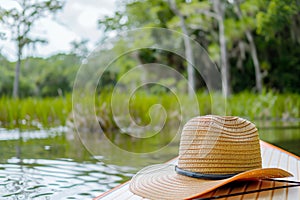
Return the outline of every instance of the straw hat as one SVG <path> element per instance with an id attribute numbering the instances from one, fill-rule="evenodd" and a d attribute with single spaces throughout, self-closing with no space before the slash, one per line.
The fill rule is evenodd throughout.
<path id="1" fill-rule="evenodd" d="M 262 168 L 262 165 L 258 132 L 254 124 L 244 119 L 238 117 L 220 116 L 209 115 L 194 118 L 187 122 L 183 128 L 180 143 L 178 165 L 160 164 L 147 167 L 138 172 L 132 179 L 129 186 L 131 191 L 135 194 L 148 199 L 185 199 L 194 198 L 211 191 L 232 181 L 252 179 L 279 178 L 287 177 L 292 175 L 284 170 L 276 168 Z"/>

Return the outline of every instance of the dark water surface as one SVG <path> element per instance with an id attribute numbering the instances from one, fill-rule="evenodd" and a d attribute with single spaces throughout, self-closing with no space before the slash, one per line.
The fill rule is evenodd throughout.
<path id="1" fill-rule="evenodd" d="M 90 140 L 85 140 L 85 144 L 90 143 L 92 147 L 106 153 L 101 155 L 87 150 L 83 144 L 63 127 L 59 127 L 54 129 L 44 130 L 27 131 L 0 129 L 0 199 L 91 199 L 129 179 L 137 171 L 146 165 L 164 162 L 176 156 L 178 151 L 178 139 L 167 147 L 162 153 L 155 153 L 138 155 L 138 159 L 131 160 L 118 153 L 110 149 L 104 144 L 94 138 Z M 261 139 L 272 143 L 300 156 L 300 127 L 298 122 L 294 123 L 288 123 L 274 122 L 272 123 L 258 123 L 260 135 Z M 149 144 L 145 144 L 133 146 L 133 148 L 141 148 L 159 146 L 168 142 L 162 139 L 153 141 L 148 140 Z M 120 143 L 120 145 L 127 146 L 133 145 L 136 142 L 122 136 L 112 138 Z M 114 162 L 110 162 L 104 155 L 109 155 Z"/>

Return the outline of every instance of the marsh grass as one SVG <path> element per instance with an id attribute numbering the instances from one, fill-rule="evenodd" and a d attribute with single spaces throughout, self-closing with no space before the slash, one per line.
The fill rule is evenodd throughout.
<path id="1" fill-rule="evenodd" d="M 112 97 L 110 93 L 102 94 L 96 99 L 96 114 L 99 121 L 102 124 L 103 128 L 109 131 L 113 131 L 118 128 L 118 124 L 122 124 L 129 128 L 133 126 L 132 121 L 133 121 L 139 126 L 146 126 L 150 124 L 155 125 L 159 125 L 166 115 L 166 126 L 171 126 L 178 123 L 180 115 L 180 105 L 176 96 L 166 93 L 168 94 L 155 95 L 142 92 L 138 92 L 128 98 L 127 94 L 118 94 L 117 96 L 113 96 L 114 99 L 111 103 Z"/>
<path id="2" fill-rule="evenodd" d="M 199 115 L 195 106 L 198 106 L 201 115 L 212 114 L 240 116 L 252 120 L 260 120 L 277 119 L 284 120 L 300 118 L 300 94 L 280 94 L 265 91 L 259 95 L 248 92 L 239 93 L 232 96 L 226 101 L 219 93 L 209 94 L 200 91 L 197 95 L 198 105 L 191 104 L 188 96 L 184 95 L 179 97 L 169 93 L 165 93 L 157 95 L 140 92 L 135 93 L 129 100 L 129 117 L 124 114 L 128 108 L 125 103 L 126 94 L 116 94 L 114 105 L 114 110 L 118 117 L 131 118 L 139 125 L 144 126 L 150 123 L 158 123 L 162 118 L 163 111 L 167 117 L 166 126 L 176 126 L 181 120 L 185 121 L 189 119 L 182 119 L 182 111 L 186 112 L 190 116 Z M 73 122 L 70 118 L 72 111 L 72 95 L 70 94 L 64 97 L 48 98 L 39 98 L 33 97 L 22 99 L 13 99 L 6 97 L 0 97 L 0 126 L 8 128 L 33 128 L 50 127 L 62 125 L 66 125 L 67 120 Z M 82 116 L 82 126 L 87 128 L 87 130 L 91 130 L 89 121 L 96 114 L 97 118 L 104 128 L 108 130 L 113 130 L 117 129 L 116 118 L 113 116 L 111 104 L 111 93 L 107 92 L 99 95 L 95 100 L 95 112 L 86 111 Z M 158 103 L 162 106 L 151 111 L 150 108 Z M 87 104 L 92 101 L 86 99 Z"/>
<path id="3" fill-rule="evenodd" d="M 39 128 L 44 127 L 44 128 L 62 125 L 66 124 L 66 119 L 72 108 L 70 95 L 66 97 L 50 98 L 36 98 L 32 97 L 23 99 L 13 99 L 6 97 L 0 98 L 0 118 L 1 126 L 8 128 Z"/>
<path id="4" fill-rule="evenodd" d="M 227 111 L 227 115 L 234 115 L 243 116 L 249 119 L 264 120 L 277 119 L 284 120 L 300 118 L 300 94 L 278 94 L 271 91 L 268 92 L 264 91 L 263 93 L 258 95 L 249 92 L 245 92 L 234 95 L 228 99 L 226 111 Z"/>

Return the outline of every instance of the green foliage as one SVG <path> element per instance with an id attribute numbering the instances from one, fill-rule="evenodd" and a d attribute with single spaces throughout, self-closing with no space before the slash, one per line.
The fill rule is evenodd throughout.
<path id="1" fill-rule="evenodd" d="M 71 54 L 73 54 L 82 59 L 86 58 L 88 56 L 89 52 L 89 50 L 87 46 L 89 41 L 88 39 L 82 39 L 81 41 L 77 41 L 75 40 L 71 42 Z"/>
<path id="2" fill-rule="evenodd" d="M 299 118 L 299 107 L 300 103 L 299 99 L 299 95 L 295 94 L 286 94 L 282 95 L 269 91 L 264 90 L 263 94 L 257 95 L 249 92 L 245 92 L 237 94 L 232 97 L 228 101 L 227 111 L 229 115 L 234 115 L 243 116 L 250 119 L 282 119 L 295 118 Z"/>
<path id="3" fill-rule="evenodd" d="M 13 78 L 14 76 L 13 71 L 9 70 L 5 67 L 4 66 L 0 66 L 0 95 L 7 94 L 7 95 L 11 95 L 12 88 L 13 82 Z"/>
<path id="4" fill-rule="evenodd" d="M 106 16 L 98 21 L 99 28 L 106 32 L 119 30 L 128 30 L 136 28 L 149 27 L 166 27 L 166 24 L 173 15 L 168 6 L 167 1 L 158 1 L 144 0 L 142 1 L 126 1 L 122 2 L 119 6 L 119 10 L 115 12 L 114 16 Z"/>
<path id="5" fill-rule="evenodd" d="M 281 119 L 286 120 L 300 117 L 300 101 L 299 94 L 280 94 L 270 91 L 264 90 L 262 94 L 258 95 L 248 92 L 244 92 L 234 95 L 226 101 L 220 94 L 216 93 L 199 92 L 197 95 L 199 108 L 201 115 L 212 114 L 241 116 L 251 120 L 272 119 Z M 71 94 L 65 97 L 37 98 L 13 99 L 6 97 L 0 97 L 0 122 L 1 126 L 13 128 L 15 127 L 32 128 L 50 127 L 62 125 L 65 125 L 67 121 L 72 122 L 71 111 L 72 111 Z M 170 93 L 163 92 L 158 95 L 144 92 L 136 92 L 131 98 L 129 104 L 130 115 L 139 125 L 147 125 L 150 121 L 150 115 L 155 123 L 159 123 L 161 116 L 157 116 L 159 113 L 151 113 L 150 109 L 152 105 L 159 104 L 165 109 L 167 115 L 166 128 L 170 128 L 173 126 L 177 126 L 181 118 L 181 113 L 180 109 L 184 109 L 188 113 L 194 113 L 196 105 L 189 104 L 190 100 L 187 95 L 181 94 L 179 98 Z M 118 129 L 112 112 L 111 97 L 111 92 L 103 91 L 100 95 L 95 98 L 95 110 L 99 123 L 101 123 L 103 129 L 110 132 Z M 98 127 L 93 127 L 93 118 L 95 117 L 93 113 L 87 112 L 80 117 L 80 128 L 91 131 L 95 131 Z M 118 93 L 115 97 L 114 111 L 118 114 L 126 112 L 122 109 L 129 109 L 123 105 L 127 94 Z M 82 102 L 91 102 L 87 97 Z M 224 102 L 227 107 L 222 111 Z M 190 105 L 183 108 L 182 105 Z M 180 98 L 181 102 L 177 102 Z"/>
<path id="6" fill-rule="evenodd" d="M 265 10 L 260 11 L 256 16 L 257 24 L 257 33 L 262 35 L 266 37 L 268 39 L 274 38 L 278 32 L 280 32 L 286 28 L 286 27 L 290 26 L 292 21 L 295 16 L 300 10 L 297 1 L 293 0 L 274 0 L 270 1 L 262 1 L 261 4 Z"/>
<path id="7" fill-rule="evenodd" d="M 255 86 L 255 75 L 250 50 L 249 43 L 244 33 L 248 30 L 252 34 L 257 50 L 258 58 L 263 76 L 264 87 L 277 92 L 290 93 L 300 93 L 300 80 L 298 76 L 300 72 L 300 51 L 298 47 L 300 40 L 300 11 L 296 0 L 276 0 L 270 1 L 248 0 L 238 2 L 242 14 L 239 18 L 237 11 L 237 7 L 234 3 L 226 2 L 225 23 L 225 30 L 229 60 L 232 67 L 230 72 L 233 91 L 237 93 L 244 91 L 253 91 Z M 20 88 L 20 97 L 37 96 L 42 97 L 63 95 L 72 91 L 74 80 L 81 61 L 86 55 L 86 40 L 72 42 L 73 48 L 72 53 L 55 55 L 48 58 L 28 58 L 22 60 L 23 64 L 21 69 Z M 151 44 L 154 38 L 160 37 L 156 32 L 143 34 L 117 38 L 112 42 L 113 50 L 102 50 L 101 55 L 95 54 L 95 58 L 89 59 L 89 65 L 95 66 L 87 76 L 99 69 L 99 64 L 105 60 L 114 62 L 104 73 L 105 66 L 101 66 L 104 71 L 97 89 L 99 93 L 104 90 L 113 88 L 125 73 L 137 65 L 149 63 L 160 63 L 171 67 L 186 76 L 186 65 L 184 59 L 171 53 L 156 49 L 142 49 L 122 55 L 127 50 L 145 44 Z M 145 0 L 141 1 L 122 1 L 118 10 L 113 16 L 108 16 L 99 20 L 99 26 L 107 33 L 152 26 L 169 28 L 179 30 L 179 20 L 170 9 L 167 1 L 162 0 L 154 1 Z M 212 2 L 205 0 L 199 1 L 177 1 L 178 8 L 184 17 L 190 36 L 201 44 L 208 52 L 214 62 L 220 63 L 220 52 L 217 21 L 215 15 Z M 10 96 L 13 85 L 14 67 L 16 63 L 10 62 L 1 56 L 0 61 L 0 96 Z M 161 38 L 161 42 L 172 42 L 179 46 L 183 41 L 167 41 L 167 38 Z M 161 88 L 152 87 L 152 93 L 162 93 Z M 198 90 L 202 90 L 205 84 L 198 84 Z M 2 24 L 5 19 L 4 10 L 1 16 Z M 87 86 L 90 77 L 85 77 Z M 199 75 L 196 82 L 201 82 Z M 48 2 L 49 6 L 51 1 L 43 1 Z"/>
<path id="8" fill-rule="evenodd" d="M 80 58 L 73 54 L 58 54 L 48 58 L 34 58 L 30 57 L 24 60 L 23 61 L 24 65 L 21 71 L 20 86 L 20 90 L 19 97 L 38 96 L 55 96 L 62 95 L 66 93 L 71 92 L 73 84 L 80 62 Z M 7 61 L 3 58 L 0 65 L 0 96 L 10 96 L 12 90 L 14 75 L 14 67 L 15 63 Z"/>
<path id="9" fill-rule="evenodd" d="M 300 52 L 299 48 L 299 44 L 293 41 L 291 37 L 285 36 L 287 37 L 279 37 L 267 40 L 267 41 L 262 37 L 256 37 L 256 42 L 260 51 L 259 57 L 262 62 L 262 69 L 268 74 L 264 79 L 265 84 L 267 88 L 271 88 L 274 90 L 281 92 L 289 92 L 298 93 L 300 92 L 300 88 L 297 87 L 300 83 L 298 76 L 300 72 L 300 57 L 298 56 Z M 286 33 L 280 33 L 285 35 Z"/>
<path id="10" fill-rule="evenodd" d="M 11 37 L 13 41 L 18 45 L 18 50 L 22 51 L 23 47 L 31 43 L 44 42 L 46 40 L 39 38 L 32 38 L 29 33 L 30 33 L 33 26 L 36 22 L 39 19 L 47 16 L 51 13 L 53 13 L 63 8 L 63 2 L 58 0 L 35 1 L 29 0 L 20 0 L 16 2 L 18 3 L 20 9 L 14 8 L 10 9 L 6 9 L 0 8 L 0 22 L 5 26 L 10 29 L 11 33 Z M 17 52 L 22 53 L 23 52 Z"/>
<path id="11" fill-rule="evenodd" d="M 180 6 L 182 8 L 180 8 L 183 15 L 187 16 L 186 21 L 187 23 L 190 27 L 190 29 L 201 29 L 204 31 L 208 31 L 213 28 L 212 23 L 214 19 L 203 14 L 204 13 L 201 14 L 202 11 L 209 11 L 211 8 L 210 2 L 206 1 L 193 1 L 190 3 L 181 3 Z"/>
<path id="12" fill-rule="evenodd" d="M 52 63 L 50 64 L 43 64 L 48 67 L 42 72 L 40 76 L 37 77 L 36 83 L 41 96 L 54 96 L 61 95 L 72 90 L 73 83 L 77 70 L 78 70 L 80 61 L 79 62 L 80 57 L 76 57 L 75 55 L 69 54 L 71 55 L 58 54 L 47 59 L 43 61 Z"/>
<path id="13" fill-rule="evenodd" d="M 202 115 L 212 114 L 227 115 L 241 116 L 251 120 L 274 119 L 282 119 L 284 120 L 298 118 L 300 117 L 300 101 L 299 94 L 280 94 L 265 90 L 262 94 L 258 95 L 250 92 L 244 92 L 234 95 L 226 101 L 220 94 L 216 93 L 207 94 L 206 92 L 199 92 L 197 96 L 200 113 Z M 181 116 L 180 109 L 185 109 L 186 112 L 190 113 L 194 113 L 196 105 L 189 104 L 190 100 L 187 95 L 180 95 L 180 98 L 176 98 L 171 93 L 160 93 L 160 95 L 141 92 L 136 92 L 131 98 L 129 104 L 129 110 L 132 118 L 140 125 L 147 125 L 150 121 L 150 107 L 155 104 L 160 104 L 165 109 L 167 116 L 167 122 L 166 124 L 169 128 L 177 124 Z M 113 116 L 111 108 L 111 93 L 102 93 L 96 100 L 96 111 L 98 119 L 102 122 L 106 129 L 111 131 L 117 129 Z M 113 105 L 116 112 L 119 113 L 124 113 L 123 106 L 126 94 L 117 94 L 116 98 L 119 102 Z M 88 128 L 91 120 L 87 120 L 81 125 Z M 152 120 L 156 120 L 161 117 L 157 116 L 152 118 Z M 187 107 L 181 108 L 182 105 L 190 105 Z M 225 102 L 226 106 L 225 110 L 222 109 Z M 178 99 L 181 99 L 182 102 L 178 102 Z"/>
<path id="14" fill-rule="evenodd" d="M 33 97 L 22 99 L 12 99 L 8 97 L 0 97 L 0 125 L 6 127 L 13 128 L 17 127 L 32 128 L 53 127 L 54 126 L 65 125 L 67 117 L 71 111 L 72 106 L 71 103 L 71 98 L 69 94 L 67 97 L 53 98 L 31 98 Z"/>
<path id="15" fill-rule="evenodd" d="M 209 52 L 210 57 L 213 61 L 218 62 L 218 61 L 220 58 L 220 53 L 219 55 L 220 49 L 220 48 L 218 44 L 216 43 L 211 43 L 213 44 L 209 45 L 208 50 L 208 54 Z"/>
<path id="16" fill-rule="evenodd" d="M 12 93 L 13 97 L 19 97 L 19 81 L 20 77 L 19 73 L 21 66 L 21 60 L 23 57 L 23 51 L 25 46 L 32 45 L 34 46 L 38 43 L 44 43 L 48 42 L 45 39 L 37 37 L 32 37 L 32 28 L 34 25 L 40 18 L 47 17 L 51 14 L 63 8 L 64 2 L 59 0 L 34 1 L 30 0 L 20 0 L 16 2 L 19 6 L 17 10 L 17 8 L 5 9 L 0 7 L 0 23 L 10 31 L 11 37 L 11 41 L 14 42 L 17 49 L 16 52 L 16 56 L 17 60 L 15 73 L 14 80 L 13 92 Z"/>

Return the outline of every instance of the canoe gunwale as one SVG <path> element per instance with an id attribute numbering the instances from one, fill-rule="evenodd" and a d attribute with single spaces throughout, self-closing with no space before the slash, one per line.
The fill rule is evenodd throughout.
<path id="1" fill-rule="evenodd" d="M 294 158 L 299 161 L 300 161 L 300 157 L 294 154 L 274 145 L 264 141 L 260 140 L 260 145 L 267 148 L 267 149 L 271 149 L 279 151 L 281 153 L 285 154 Z M 127 181 L 119 185 L 114 188 L 103 193 L 95 198 L 94 199 L 94 200 L 98 200 L 102 198 L 108 197 L 108 195 L 112 194 L 123 187 L 128 186 L 128 185 L 130 182 L 130 180 Z M 170 163 L 175 161 L 178 157 L 178 156 L 174 158 L 166 162 L 166 163 Z M 124 188 L 123 190 L 125 190 Z"/>

